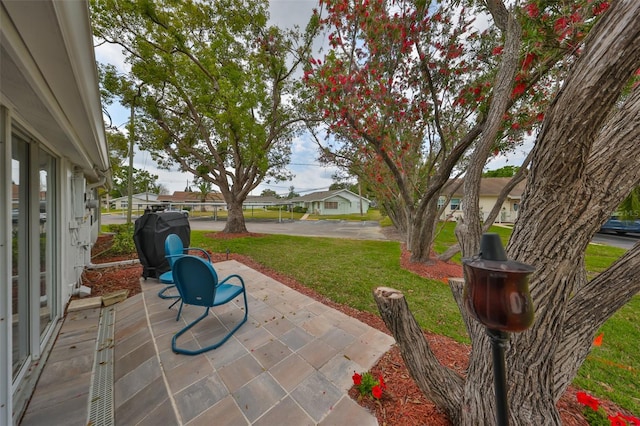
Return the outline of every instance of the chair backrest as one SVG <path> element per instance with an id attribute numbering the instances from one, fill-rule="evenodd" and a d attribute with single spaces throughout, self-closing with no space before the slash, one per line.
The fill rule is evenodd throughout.
<path id="1" fill-rule="evenodd" d="M 174 263 L 179 256 L 184 254 L 184 246 L 182 241 L 180 237 L 176 234 L 169 234 L 165 240 L 165 255 L 168 260 L 170 268 L 173 269 Z"/>
<path id="2" fill-rule="evenodd" d="M 216 287 L 218 283 L 218 276 L 215 270 L 211 264 L 205 260 L 199 257 L 190 255 L 185 255 L 176 258 L 172 269 L 174 283 L 179 292 L 182 299 L 183 303 L 187 304 L 212 307 L 214 302 Z"/>

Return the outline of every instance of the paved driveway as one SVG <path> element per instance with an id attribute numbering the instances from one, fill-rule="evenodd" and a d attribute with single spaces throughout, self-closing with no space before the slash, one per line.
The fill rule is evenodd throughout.
<path id="1" fill-rule="evenodd" d="M 360 222 L 339 220 L 302 220 L 280 222 L 274 221 L 259 221 L 246 219 L 246 225 L 249 232 L 271 234 L 279 234 L 322 237 L 341 238 L 367 240 L 389 240 L 382 232 L 381 228 L 377 222 L 373 221 Z M 225 225 L 225 221 L 216 221 L 211 218 L 204 218 L 199 217 L 188 219 L 192 230 L 203 230 L 222 231 Z M 102 214 L 102 224 L 121 223 L 126 222 L 126 216 Z"/>

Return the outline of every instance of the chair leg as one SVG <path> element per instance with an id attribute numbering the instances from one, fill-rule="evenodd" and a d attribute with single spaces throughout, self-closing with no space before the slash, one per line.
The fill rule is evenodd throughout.
<path id="1" fill-rule="evenodd" d="M 176 345 L 178 336 L 179 337 L 203 319 L 206 318 L 209 312 L 209 307 L 207 307 L 203 315 L 202 315 L 182 329 L 173 336 L 172 341 L 172 350 L 176 353 L 180 353 L 190 355 L 198 354 L 205 351 L 203 350 L 191 351 L 184 349 L 178 348 Z M 182 304 L 180 309 L 182 309 Z"/>
<path id="2" fill-rule="evenodd" d="M 178 295 L 167 295 L 164 293 L 172 288 L 175 288 L 175 284 L 171 284 L 164 287 L 158 294 L 159 297 L 163 299 L 175 299 L 181 297 Z"/>
<path id="3" fill-rule="evenodd" d="M 209 311 L 209 307 L 202 316 L 198 318 L 186 327 L 175 334 L 172 340 L 172 350 L 176 353 L 188 355 L 196 355 L 217 348 L 226 342 L 248 319 L 248 306 L 246 292 L 243 292 L 245 311 L 243 319 L 230 331 L 220 340 L 214 344 L 197 350 L 189 350 L 177 347 L 177 338 L 197 323 L 206 317 Z"/>
<path id="4" fill-rule="evenodd" d="M 183 304 L 182 299 L 179 299 L 171 305 L 172 306 L 179 301 L 180 301 L 180 305 L 177 316 L 176 317 L 176 321 L 178 321 L 181 314 L 182 308 L 183 308 Z M 168 307 L 170 308 L 172 307 Z"/>
<path id="5" fill-rule="evenodd" d="M 168 308 L 169 309 L 170 309 L 176 304 L 182 300 L 179 296 Z"/>

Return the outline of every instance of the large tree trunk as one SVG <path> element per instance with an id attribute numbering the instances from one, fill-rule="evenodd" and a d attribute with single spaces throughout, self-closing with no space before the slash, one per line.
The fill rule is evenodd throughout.
<path id="1" fill-rule="evenodd" d="M 244 233 L 248 232 L 245 224 L 245 220 L 242 207 L 243 201 L 238 199 L 234 199 L 230 201 L 227 201 L 228 213 L 227 221 L 225 227 L 222 232 L 229 233 Z"/>
<path id="2" fill-rule="evenodd" d="M 435 236 L 435 228 L 438 222 L 438 218 L 437 197 L 432 197 L 425 206 L 424 210 L 419 210 L 414 213 L 415 217 L 412 218 L 410 228 L 407 238 L 407 245 L 411 255 L 410 261 L 429 264 L 433 262 L 431 255 L 431 249 Z"/>
<path id="3" fill-rule="evenodd" d="M 590 240 L 610 214 L 632 189 L 640 184 L 640 151 L 637 146 L 640 134 L 640 86 L 621 101 L 621 96 L 640 63 L 640 5 L 637 0 L 619 0 L 613 3 L 586 40 L 584 50 L 547 115 L 533 153 L 532 167 L 520 212 L 507 251 L 509 258 L 533 265 L 536 269 L 531 277 L 530 288 L 536 311 L 534 324 L 528 331 L 511 335 L 506 355 L 510 425 L 559 425 L 560 419 L 556 404 L 587 355 L 597 328 L 640 290 L 640 243 L 595 279 L 588 283 L 584 265 L 584 254 Z M 458 414 L 450 414 L 456 425 L 494 424 L 495 412 L 489 339 L 476 321 L 470 320 L 462 305 L 462 293 L 459 280 L 452 280 L 451 287 L 472 339 L 472 351 Z M 434 365 L 427 352 L 423 361 L 411 359 L 414 346 L 419 347 L 420 330 L 394 325 L 394 315 L 408 321 L 406 313 L 389 309 L 379 302 L 381 314 L 398 342 L 412 375 L 425 393 L 450 413 L 460 391 L 455 385 L 446 395 L 428 385 L 429 376 L 446 377 L 440 366 Z M 394 295 L 392 291 L 386 290 L 381 294 Z"/>

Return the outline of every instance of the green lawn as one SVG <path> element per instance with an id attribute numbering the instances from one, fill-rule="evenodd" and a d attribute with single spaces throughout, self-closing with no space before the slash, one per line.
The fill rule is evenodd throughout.
<path id="1" fill-rule="evenodd" d="M 403 291 L 413 313 L 421 327 L 432 332 L 445 335 L 462 342 L 469 342 L 461 317 L 448 287 L 443 282 L 421 278 L 399 267 L 400 245 L 396 242 L 301 237 L 281 235 L 267 235 L 256 238 L 241 238 L 230 240 L 207 239 L 205 231 L 192 231 L 191 245 L 208 248 L 216 252 L 230 252 L 243 254 L 274 270 L 292 277 L 304 285 L 335 301 L 365 311 L 378 313 L 371 290 L 380 285 L 393 287 Z M 635 296 L 632 301 L 610 319 L 600 330 L 604 335 L 602 346 L 594 348 L 579 373 L 574 383 L 599 397 L 606 398 L 627 409 L 636 415 L 640 415 L 640 357 L 637 352 L 640 335 L 640 296 Z M 624 249 L 591 245 L 588 250 L 585 262 L 590 276 L 596 275 L 624 253 Z M 453 232 L 454 223 L 448 223 L 439 229 L 436 251 L 442 251 L 455 240 Z M 510 233 L 510 228 L 493 227 L 491 231 L 499 233 L 505 243 Z"/>

